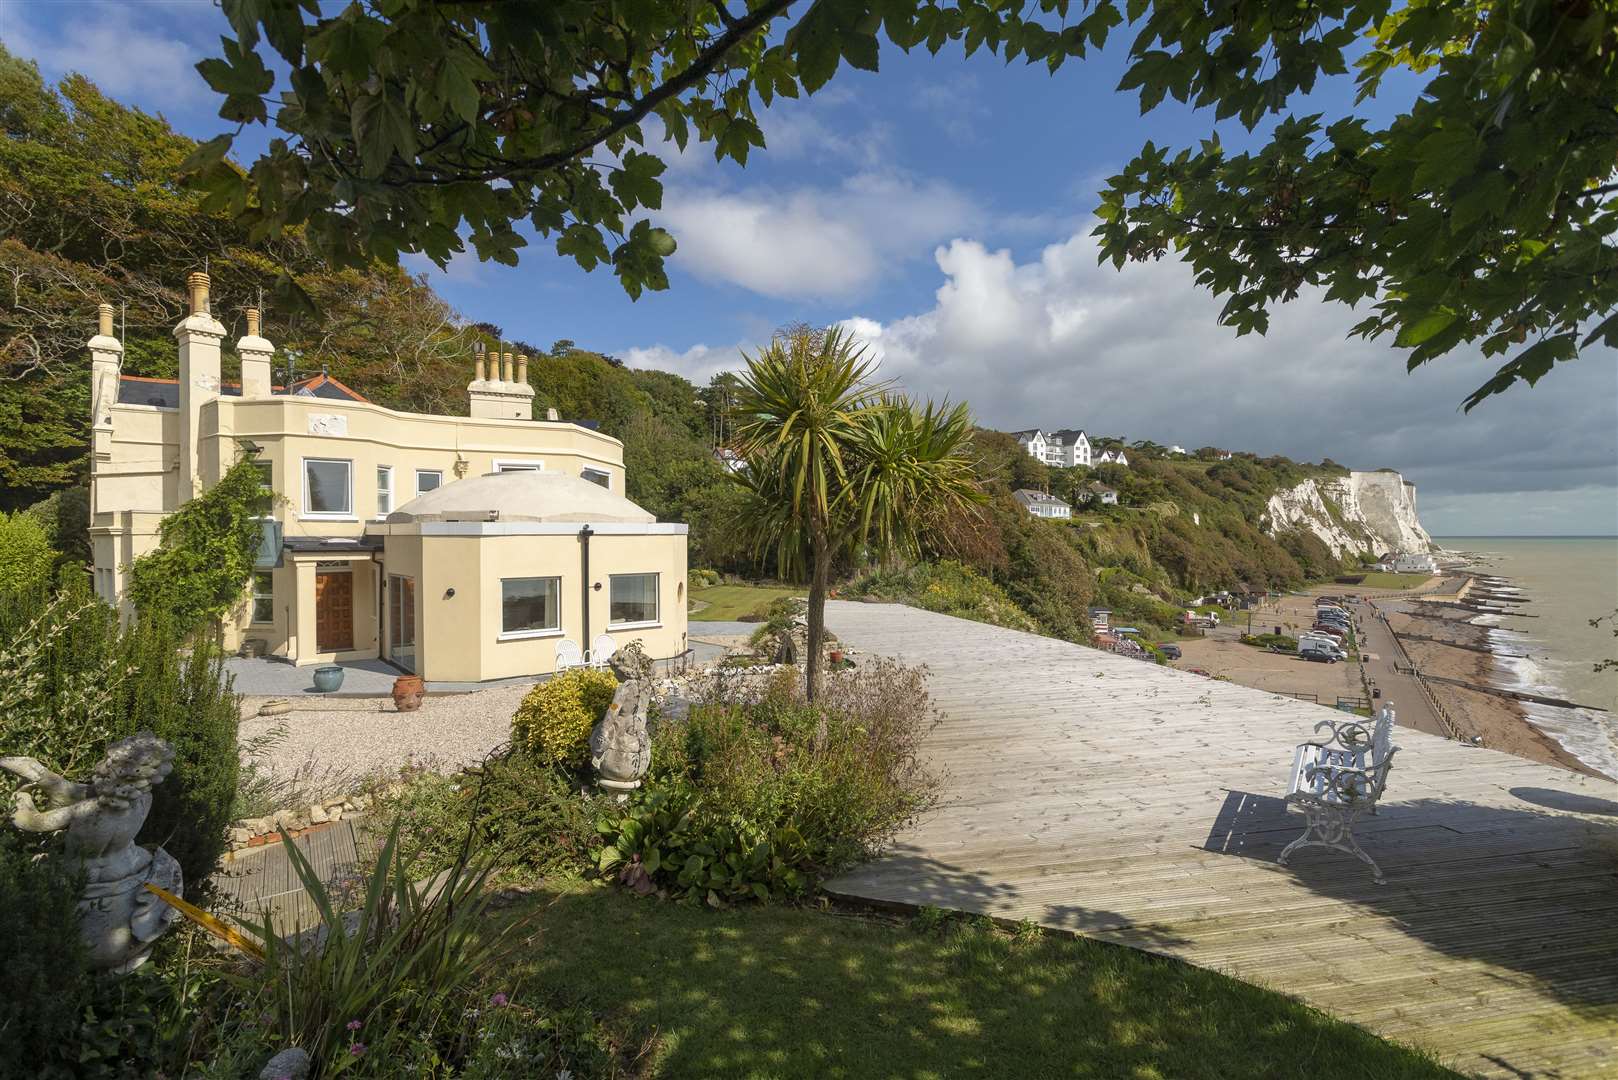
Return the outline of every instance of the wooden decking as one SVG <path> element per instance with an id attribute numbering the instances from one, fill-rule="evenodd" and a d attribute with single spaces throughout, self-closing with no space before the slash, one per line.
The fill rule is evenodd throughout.
<path id="1" fill-rule="evenodd" d="M 1040 924 L 1175 957 L 1282 991 L 1380 1034 L 1428 1047 L 1462 1073 L 1542 1080 L 1618 1077 L 1618 785 L 1400 728 L 1398 753 L 1379 814 L 1363 823 L 1358 835 L 1389 878 L 1377 887 L 1363 863 L 1331 851 L 1301 850 L 1284 869 L 1274 857 L 1302 828 L 1281 802 L 1293 750 L 1331 710 L 1037 636 L 896 606 L 832 602 L 827 624 L 849 646 L 925 665 L 943 721 L 928 740 L 929 761 L 947 773 L 944 803 L 905 834 L 895 852 L 832 881 L 833 893 L 878 904 L 942 907 Z"/>

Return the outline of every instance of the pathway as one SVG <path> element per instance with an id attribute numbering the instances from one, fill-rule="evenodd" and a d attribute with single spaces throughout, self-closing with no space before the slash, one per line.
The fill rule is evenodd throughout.
<path id="1" fill-rule="evenodd" d="M 1041 924 L 1184 959 L 1283 991 L 1383 1035 L 1426 1046 L 1464 1072 L 1537 1080 L 1618 1077 L 1618 785 L 1401 728 L 1387 802 L 1360 834 L 1390 880 L 1378 888 L 1363 865 L 1335 852 L 1304 850 L 1284 869 L 1273 858 L 1301 829 L 1281 801 L 1294 744 L 1310 737 L 1317 720 L 1341 717 L 1327 709 L 1057 641 L 898 606 L 831 602 L 827 622 L 849 646 L 926 665 L 943 722 L 927 743 L 931 762 L 947 772 L 945 803 L 906 833 L 893 853 L 834 880 L 829 888 L 844 897 L 900 906 L 931 905 Z"/>
<path id="2" fill-rule="evenodd" d="M 1371 603 L 1354 605 L 1364 650 L 1376 654 L 1378 660 L 1366 662 L 1366 673 L 1386 697 L 1400 704 L 1399 724 L 1436 736 L 1445 737 L 1449 730 L 1434 708 L 1426 692 L 1414 676 L 1400 673 L 1397 668 L 1411 668 L 1412 661 L 1380 616 L 1381 610 L 1404 610 L 1403 606 L 1395 606 L 1389 602 L 1397 598 L 1379 597 Z"/>

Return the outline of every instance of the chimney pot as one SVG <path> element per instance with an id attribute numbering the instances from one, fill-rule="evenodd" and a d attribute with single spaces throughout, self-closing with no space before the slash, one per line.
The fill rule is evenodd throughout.
<path id="1" fill-rule="evenodd" d="M 526 384 L 528 380 L 528 358 L 526 354 L 518 354 L 516 359 L 517 363 L 516 382 Z"/>
<path id="2" fill-rule="evenodd" d="M 486 371 L 485 354 L 481 349 L 475 353 L 474 360 L 474 379 L 477 383 L 486 381 Z"/>
<path id="3" fill-rule="evenodd" d="M 193 272 L 188 275 L 187 282 L 190 298 L 190 315 L 204 315 L 209 313 L 209 296 L 210 276 L 204 272 Z"/>
<path id="4" fill-rule="evenodd" d="M 114 310 L 112 305 L 107 303 L 101 303 L 98 309 L 98 335 L 105 337 L 111 337 L 113 333 L 113 320 Z"/>
<path id="5" fill-rule="evenodd" d="M 255 337 L 260 335 L 261 325 L 261 318 L 259 309 L 252 307 L 248 307 L 245 312 L 247 329 L 247 336 L 251 336 Z"/>
<path id="6" fill-rule="evenodd" d="M 513 372 L 514 358 L 511 352 L 502 352 L 501 369 L 501 381 L 509 382 L 513 381 Z"/>

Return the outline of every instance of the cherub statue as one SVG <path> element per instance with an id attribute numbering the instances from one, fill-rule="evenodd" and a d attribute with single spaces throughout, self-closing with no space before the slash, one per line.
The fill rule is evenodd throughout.
<path id="1" fill-rule="evenodd" d="M 113 744 L 87 784 L 68 781 L 30 757 L 0 757 L 0 767 L 21 777 L 50 798 L 50 809 L 40 810 L 29 790 L 16 793 L 13 823 L 26 832 L 64 832 L 63 855 L 81 868 L 87 881 L 79 906 L 82 930 L 95 969 L 120 974 L 138 968 L 177 913 L 143 886 L 149 882 L 177 895 L 183 890 L 179 864 L 161 848 L 149 851 L 134 842 L 151 808 L 153 785 L 161 782 L 172 769 L 173 751 L 169 745 L 146 731 Z"/>
<path id="2" fill-rule="evenodd" d="M 650 699 L 645 683 L 637 679 L 630 679 L 620 684 L 609 707 L 593 730 L 590 739 L 591 763 L 596 772 L 600 786 L 623 795 L 639 786 L 650 764 L 650 743 L 647 726 L 647 715 Z"/>

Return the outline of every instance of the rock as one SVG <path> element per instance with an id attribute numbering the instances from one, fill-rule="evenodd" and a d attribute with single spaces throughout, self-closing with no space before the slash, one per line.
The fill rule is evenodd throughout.
<path id="1" fill-rule="evenodd" d="M 284 829 L 290 832 L 307 826 L 308 823 L 299 812 L 291 810 L 285 810 L 276 814 L 273 819 L 272 830 Z"/>
<path id="2" fill-rule="evenodd" d="M 310 1074 L 311 1064 L 308 1053 L 300 1048 L 290 1048 L 280 1052 L 269 1060 L 258 1075 L 259 1080 L 307 1080 Z"/>
<path id="3" fill-rule="evenodd" d="M 244 819 L 238 824 L 251 835 L 259 835 L 270 832 L 274 829 L 273 817 L 260 817 Z"/>
<path id="4" fill-rule="evenodd" d="M 355 803 L 352 799 L 346 799 L 341 804 L 341 808 L 345 813 L 352 812 L 358 809 Z"/>
<path id="5" fill-rule="evenodd" d="M 350 801 L 355 810 L 361 811 L 366 809 L 369 801 L 367 796 L 361 795 L 354 795 Z"/>
<path id="6" fill-rule="evenodd" d="M 323 824 L 329 822 L 330 818 L 324 806 L 318 803 L 310 806 L 308 810 L 308 817 L 311 824 Z"/>
<path id="7" fill-rule="evenodd" d="M 231 843 L 235 845 L 245 845 L 251 838 L 253 834 L 246 828 L 238 826 L 230 829 L 229 835 Z"/>
<path id="8" fill-rule="evenodd" d="M 327 809 L 328 817 L 330 821 L 335 822 L 340 821 L 343 815 L 343 811 L 340 804 Z"/>

